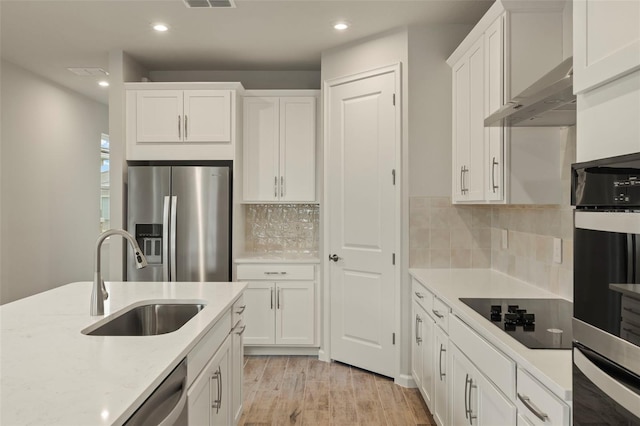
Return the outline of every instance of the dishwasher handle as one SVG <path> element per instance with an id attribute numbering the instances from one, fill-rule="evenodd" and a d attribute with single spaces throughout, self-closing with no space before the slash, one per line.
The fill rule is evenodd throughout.
<path id="1" fill-rule="evenodd" d="M 146 426 L 151 425 L 168 426 L 187 425 L 187 365 L 185 359 L 169 375 L 125 423 L 125 426 Z"/>

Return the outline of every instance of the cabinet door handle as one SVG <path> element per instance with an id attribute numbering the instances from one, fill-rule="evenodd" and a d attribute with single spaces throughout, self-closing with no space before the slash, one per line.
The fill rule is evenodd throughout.
<path id="1" fill-rule="evenodd" d="M 495 184 L 495 165 L 496 167 L 499 163 L 497 162 L 495 157 L 493 157 L 492 162 L 492 166 L 491 164 L 492 170 L 492 189 L 493 193 L 496 193 L 496 190 L 500 187 Z"/>
<path id="2" fill-rule="evenodd" d="M 421 293 L 417 292 L 415 292 L 415 294 L 419 299 L 423 299 L 424 297 Z"/>
<path id="3" fill-rule="evenodd" d="M 473 420 L 477 418 L 477 416 L 473 415 L 473 413 L 471 403 L 471 390 L 477 388 L 477 386 L 473 384 L 473 380 L 474 379 L 470 378 L 469 383 L 469 391 L 468 396 L 469 400 L 468 404 L 469 408 L 469 421 L 471 426 L 473 426 Z"/>
<path id="4" fill-rule="evenodd" d="M 517 393 L 518 398 L 525 406 L 529 410 L 538 418 L 544 423 L 549 418 L 547 414 L 543 412 L 533 404 L 528 396 Z"/>
<path id="5" fill-rule="evenodd" d="M 419 346 L 422 342 L 422 337 L 421 339 L 419 329 L 421 322 L 422 324 L 422 319 L 418 316 L 420 315 L 416 315 L 416 341 L 418 344 Z"/>
<path id="6" fill-rule="evenodd" d="M 468 419 L 469 412 L 467 399 L 467 395 L 469 379 L 469 375 L 467 374 L 466 373 L 465 382 L 464 398 L 465 408 L 465 418 Z"/>
<path id="7" fill-rule="evenodd" d="M 184 117 L 184 137 L 186 141 L 188 138 L 188 117 L 186 114 Z"/>
<path id="8" fill-rule="evenodd" d="M 460 173 L 460 190 L 461 194 L 464 194 L 464 187 L 463 183 L 464 171 L 464 166 L 461 166 Z"/>
<path id="9" fill-rule="evenodd" d="M 274 198 L 277 198 L 278 196 L 278 179 L 276 175 L 274 178 Z"/>
<path id="10" fill-rule="evenodd" d="M 284 189 L 285 191 L 284 182 L 284 178 L 282 175 L 280 178 L 280 193 L 281 197 L 284 197 Z"/>
<path id="11" fill-rule="evenodd" d="M 181 117 L 182 116 L 178 115 L 178 139 L 181 139 Z"/>
<path id="12" fill-rule="evenodd" d="M 441 382 L 446 375 L 447 374 L 442 372 L 442 356 L 443 352 L 446 352 L 446 348 L 445 350 L 442 344 L 440 345 L 439 360 L 439 369 L 440 381 L 441 379 Z"/>
<path id="13" fill-rule="evenodd" d="M 243 306 L 240 306 L 238 310 L 237 309 L 236 314 L 241 314 L 245 311 L 246 307 L 246 305 L 241 305 Z"/>
<path id="14" fill-rule="evenodd" d="M 216 408 L 216 414 L 218 413 L 221 407 L 222 403 L 222 374 L 221 369 L 219 366 L 217 370 L 213 375 L 212 379 L 216 379 L 217 394 L 217 398 L 212 401 L 212 408 Z"/>
<path id="15" fill-rule="evenodd" d="M 281 309 L 280 299 L 281 289 L 282 288 L 278 288 L 277 293 L 277 309 Z"/>
<path id="16" fill-rule="evenodd" d="M 273 310 L 274 306 L 274 290 L 272 287 L 270 291 L 271 295 L 271 299 L 270 297 L 271 305 L 270 309 Z"/>
<path id="17" fill-rule="evenodd" d="M 434 309 L 432 309 L 433 314 L 438 318 L 440 319 L 444 318 L 444 315 L 440 314 L 439 312 Z"/>

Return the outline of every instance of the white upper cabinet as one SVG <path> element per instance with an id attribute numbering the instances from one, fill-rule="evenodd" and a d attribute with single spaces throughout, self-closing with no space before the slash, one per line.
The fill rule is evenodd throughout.
<path id="1" fill-rule="evenodd" d="M 243 199 L 248 202 L 315 202 L 316 178 L 316 136 L 317 92 L 303 91 L 298 95 L 290 92 L 285 96 L 276 96 L 278 92 L 270 91 L 264 92 L 273 96 L 258 96 L 260 91 L 254 91 L 244 98 L 243 131 L 244 184 Z"/>
<path id="2" fill-rule="evenodd" d="M 577 95 L 577 142 L 576 155 L 578 163 L 603 158 L 640 152 L 640 126 L 637 121 L 640 114 L 640 0 L 575 0 L 573 6 L 574 28 L 574 91 Z"/>
<path id="3" fill-rule="evenodd" d="M 214 83 L 128 83 L 126 96 L 127 160 L 233 160 L 235 156 L 236 90 L 219 88 L 222 84 Z M 240 84 L 231 84 L 237 86 L 241 90 Z"/>
<path id="4" fill-rule="evenodd" d="M 574 26 L 574 93 L 581 93 L 599 86 L 640 68 L 640 1 L 634 0 L 574 0 L 573 6 Z"/>
<path id="5" fill-rule="evenodd" d="M 558 204 L 562 198 L 553 191 L 543 191 L 542 187 L 560 186 L 561 177 L 560 156 L 566 133 L 530 128 L 523 132 L 500 127 L 484 127 L 484 119 L 501 108 L 511 97 L 518 94 L 570 55 L 568 51 L 570 30 L 567 26 L 567 1 L 535 1 L 505 2 L 498 0 L 474 28 L 447 61 L 452 68 L 453 104 L 453 151 L 452 200 L 456 203 Z M 531 150 L 522 147 L 521 134 L 528 144 L 532 140 L 542 144 L 543 155 L 533 146 Z"/>

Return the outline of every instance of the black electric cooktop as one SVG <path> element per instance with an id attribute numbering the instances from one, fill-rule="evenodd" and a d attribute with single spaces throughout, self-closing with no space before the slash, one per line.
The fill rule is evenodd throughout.
<path id="1" fill-rule="evenodd" d="M 491 322 L 530 349 L 572 349 L 572 324 L 573 308 L 571 302 L 561 299 L 514 299 L 470 298 L 460 298 L 460 300 Z"/>

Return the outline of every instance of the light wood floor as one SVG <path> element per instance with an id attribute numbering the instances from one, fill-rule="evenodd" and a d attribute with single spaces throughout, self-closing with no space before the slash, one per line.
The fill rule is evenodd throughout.
<path id="1" fill-rule="evenodd" d="M 240 422 L 240 426 L 293 425 L 362 425 L 373 426 L 384 425 L 395 426 L 436 425 L 433 420 L 417 389 L 408 389 L 395 385 L 391 379 L 339 363 L 325 363 L 313 357 L 297 356 L 246 356 L 245 360 L 243 389 L 244 395 L 244 411 Z"/>

